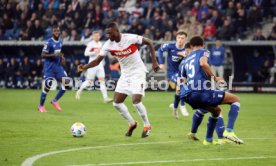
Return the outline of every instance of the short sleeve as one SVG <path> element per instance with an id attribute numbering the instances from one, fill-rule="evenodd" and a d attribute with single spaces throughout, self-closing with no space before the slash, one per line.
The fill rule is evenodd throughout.
<path id="1" fill-rule="evenodd" d="M 48 53 L 50 52 L 51 46 L 52 46 L 50 42 L 46 42 L 44 45 L 43 50 L 41 51 Z"/>
<path id="2" fill-rule="evenodd" d="M 132 34 L 128 34 L 129 39 L 132 45 L 133 44 L 142 44 L 143 37 L 139 35 Z"/>
<path id="3" fill-rule="evenodd" d="M 109 41 L 107 41 L 107 43 L 106 41 L 100 51 L 99 56 L 107 56 L 107 55 L 109 51 L 108 47 L 109 43 L 108 45 Z"/>
<path id="4" fill-rule="evenodd" d="M 203 53 L 203 56 L 208 58 L 209 60 L 210 56 L 210 52 L 207 50 L 206 49 Z"/>
<path id="5" fill-rule="evenodd" d="M 162 52 L 167 51 L 168 51 L 169 45 L 168 43 L 161 45 L 160 49 Z"/>

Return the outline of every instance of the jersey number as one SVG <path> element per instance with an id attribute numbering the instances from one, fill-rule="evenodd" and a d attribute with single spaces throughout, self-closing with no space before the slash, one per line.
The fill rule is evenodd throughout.
<path id="1" fill-rule="evenodd" d="M 188 77 L 191 78 L 193 78 L 195 74 L 195 68 L 194 63 L 194 59 L 190 61 L 190 63 L 185 65 L 186 72 L 187 71 L 188 71 L 187 74 L 188 72 Z"/>

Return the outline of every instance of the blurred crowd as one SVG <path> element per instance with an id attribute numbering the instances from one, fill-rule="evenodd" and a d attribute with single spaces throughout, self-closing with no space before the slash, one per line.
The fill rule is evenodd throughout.
<path id="1" fill-rule="evenodd" d="M 272 20 L 276 15 L 276 0 L 170 0 L 0 0 L 0 40 L 45 40 L 51 36 L 51 26 L 57 23 L 61 27 L 63 40 L 71 41 L 90 40 L 90 35 L 93 30 L 98 30 L 103 31 L 102 36 L 102 40 L 106 39 L 103 29 L 111 21 L 119 22 L 121 32 L 135 33 L 157 41 L 169 41 L 174 39 L 177 30 L 181 29 L 187 32 L 189 36 L 197 35 L 201 35 L 207 40 L 214 40 L 218 37 L 223 40 L 244 39 L 248 33 L 256 29 L 261 29 L 266 20 Z M 276 28 L 276 20 L 275 24 L 268 36 L 264 36 L 264 39 L 275 40 Z"/>

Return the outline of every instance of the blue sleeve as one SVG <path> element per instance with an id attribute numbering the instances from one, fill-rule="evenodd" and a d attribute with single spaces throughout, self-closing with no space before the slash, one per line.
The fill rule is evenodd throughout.
<path id="1" fill-rule="evenodd" d="M 163 56 L 163 52 L 169 51 L 168 50 L 169 44 L 165 44 L 161 45 L 161 46 L 158 50 L 158 60 L 159 64 L 164 64 Z"/>
<path id="2" fill-rule="evenodd" d="M 185 77 L 186 78 L 187 77 L 186 74 L 184 63 L 180 65 L 179 68 L 179 76 L 181 77 Z"/>
<path id="3" fill-rule="evenodd" d="M 47 41 L 44 45 L 44 46 L 42 51 L 46 53 L 50 53 L 50 52 L 52 46 L 51 42 Z"/>

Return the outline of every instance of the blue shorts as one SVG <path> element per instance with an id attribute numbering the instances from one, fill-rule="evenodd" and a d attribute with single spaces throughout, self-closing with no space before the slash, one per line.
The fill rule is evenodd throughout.
<path id="1" fill-rule="evenodd" d="M 179 74 L 178 73 L 174 73 L 176 74 L 169 75 L 168 80 L 172 82 L 177 83 L 178 77 L 179 79 Z"/>
<path id="2" fill-rule="evenodd" d="M 208 106 L 217 107 L 223 101 L 225 94 L 225 92 L 220 90 L 203 90 L 201 91 L 194 91 L 187 95 L 188 96 L 183 97 L 185 101 L 186 102 L 191 105 L 192 108 L 195 109 L 202 108 L 204 109 L 208 107 Z"/>
<path id="3" fill-rule="evenodd" d="M 44 70 L 44 74 L 43 78 L 45 79 L 50 78 L 60 79 L 64 77 L 67 77 L 67 73 L 66 72 L 63 68 L 62 66 L 54 65 L 49 68 L 50 69 Z"/>

